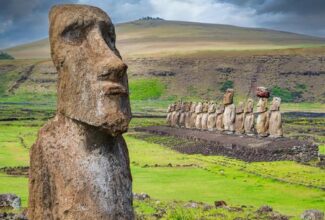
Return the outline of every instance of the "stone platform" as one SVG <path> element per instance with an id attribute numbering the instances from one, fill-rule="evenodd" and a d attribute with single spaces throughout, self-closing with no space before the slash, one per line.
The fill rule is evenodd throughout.
<path id="1" fill-rule="evenodd" d="M 271 138 L 265 138 L 251 137 L 243 135 L 229 135 L 218 132 L 212 132 L 162 126 L 152 126 L 148 127 L 135 128 L 136 131 L 147 132 L 160 135 L 168 135 L 176 137 L 188 139 L 198 143 L 194 145 L 182 146 L 175 146 L 174 149 L 180 152 L 190 154 L 219 155 L 228 156 L 250 162 L 257 161 L 267 161 L 290 160 L 305 162 L 318 158 L 318 146 L 310 142 L 293 139 L 284 137 L 275 139 Z"/>

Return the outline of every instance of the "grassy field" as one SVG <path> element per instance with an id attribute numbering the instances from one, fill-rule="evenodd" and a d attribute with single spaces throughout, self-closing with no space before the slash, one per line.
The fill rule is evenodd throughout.
<path id="1" fill-rule="evenodd" d="M 130 133 L 124 136 L 129 147 L 132 173 L 134 180 L 134 191 L 138 193 L 143 192 L 147 193 L 153 198 L 163 202 L 168 205 L 174 201 L 187 201 L 192 200 L 212 204 L 216 200 L 224 200 L 232 206 L 251 206 L 255 209 L 262 205 L 267 204 L 271 206 L 276 210 L 284 214 L 296 217 L 306 209 L 316 209 L 325 210 L 325 192 L 317 187 L 325 187 L 325 171 L 319 168 L 287 161 L 277 162 L 246 163 L 241 161 L 220 156 L 185 155 L 175 152 L 168 147 L 173 144 L 177 144 L 177 140 L 170 138 L 155 136 L 144 137 L 142 133 L 136 133 L 131 129 L 136 126 L 158 124 L 164 123 L 163 119 L 144 119 L 137 118 L 132 120 Z M 1 122 L 0 127 L 0 167 L 28 166 L 28 150 L 35 139 L 37 130 L 45 122 L 41 120 L 27 121 Z M 27 178 L 12 176 L 0 173 L 0 193 L 10 192 L 15 193 L 22 197 L 23 205 L 26 208 L 28 195 L 27 188 Z M 144 205 L 150 206 L 145 209 L 153 209 L 154 204 L 138 204 L 137 208 L 142 209 Z M 200 215 L 194 210 L 191 216 Z"/>

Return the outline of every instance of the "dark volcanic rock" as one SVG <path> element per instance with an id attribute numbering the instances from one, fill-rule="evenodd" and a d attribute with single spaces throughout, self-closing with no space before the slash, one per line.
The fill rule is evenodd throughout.
<path id="1" fill-rule="evenodd" d="M 5 208 L 20 209 L 21 207 L 21 198 L 14 194 L 0 194 L 0 208 Z"/>
<path id="2" fill-rule="evenodd" d="M 134 130 L 158 134 L 161 135 L 171 135 L 176 137 L 185 138 L 200 143 L 196 145 L 176 146 L 173 148 L 180 152 L 190 154 L 217 155 L 223 155 L 243 160 L 248 162 L 257 161 L 268 161 L 291 160 L 302 162 L 306 162 L 318 158 L 318 146 L 313 144 L 312 142 L 299 140 L 290 138 L 263 138 L 235 135 L 229 135 L 219 132 L 212 132 L 170 127 L 164 126 L 150 126 L 152 127 L 137 128 Z"/>
<path id="3" fill-rule="evenodd" d="M 307 210 L 301 215 L 301 219 L 304 220 L 324 220 L 324 212 L 317 210 Z"/>
<path id="4" fill-rule="evenodd" d="M 148 72 L 149 75 L 158 76 L 166 77 L 167 76 L 175 76 L 176 74 L 175 72 L 169 71 L 152 71 Z"/>

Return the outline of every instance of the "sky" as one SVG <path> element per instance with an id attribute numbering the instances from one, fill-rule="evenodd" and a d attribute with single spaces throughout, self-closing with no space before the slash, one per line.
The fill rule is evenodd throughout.
<path id="1" fill-rule="evenodd" d="M 0 0 L 0 48 L 8 48 L 17 45 L 45 38 L 48 36 L 48 12 L 52 5 L 57 4 L 72 3 L 93 5 L 99 7 L 108 13 L 114 23 L 121 23 L 138 19 L 145 16 L 160 17 L 167 20 L 177 20 L 208 23 L 227 24 L 239 26 L 266 28 L 299 33 L 316 36 L 325 37 L 325 0 Z"/>

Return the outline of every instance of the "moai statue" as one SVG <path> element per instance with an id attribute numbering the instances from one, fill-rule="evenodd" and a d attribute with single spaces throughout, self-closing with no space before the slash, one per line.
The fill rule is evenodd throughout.
<path id="1" fill-rule="evenodd" d="M 225 95 L 224 93 L 223 103 L 225 107 L 225 109 L 223 115 L 223 119 L 224 131 L 228 134 L 230 134 L 234 133 L 235 129 L 235 115 L 236 109 L 234 104 L 233 103 L 234 90 L 232 89 L 227 89 Z"/>
<path id="2" fill-rule="evenodd" d="M 273 100 L 270 109 L 269 127 L 269 131 L 270 137 L 276 138 L 281 137 L 283 136 L 282 121 L 281 113 L 280 110 L 281 98 L 277 97 L 273 97 Z"/>
<path id="3" fill-rule="evenodd" d="M 195 124 L 195 128 L 197 129 L 201 129 L 201 125 L 202 117 L 203 113 L 202 115 L 203 106 L 202 102 L 199 102 L 196 107 L 195 110 L 196 115 L 197 113 Z"/>
<path id="4" fill-rule="evenodd" d="M 216 126 L 216 112 L 215 114 L 216 108 L 216 104 L 211 102 L 209 105 L 208 114 L 208 118 L 207 127 L 209 131 L 214 131 Z"/>
<path id="5" fill-rule="evenodd" d="M 115 46 L 115 35 L 114 26 L 106 13 L 100 9 L 95 7 L 82 5 L 61 5 L 52 7 L 49 17 L 50 23 L 49 37 L 52 59 L 58 73 L 57 100 L 57 112 L 55 117 L 47 122 L 40 130 L 36 142 L 30 150 L 29 196 L 28 219 L 36 220 L 53 219 L 71 220 L 75 219 L 82 220 L 94 219 L 98 220 L 117 219 L 134 219 L 132 204 L 132 180 L 130 171 L 128 150 L 122 134 L 127 131 L 131 115 L 128 88 L 127 65 L 123 62 L 119 53 Z"/>
<path id="6" fill-rule="evenodd" d="M 172 114 L 175 108 L 175 105 L 174 104 L 170 104 L 168 107 L 167 113 L 166 122 L 168 126 L 171 126 L 172 122 Z"/>
<path id="7" fill-rule="evenodd" d="M 257 95 L 259 99 L 258 103 L 257 104 L 257 110 L 256 127 L 256 131 L 259 137 L 264 137 L 268 136 L 269 120 L 269 115 L 267 106 L 268 104 L 269 93 L 267 89 L 264 87 L 258 87 L 257 90 Z"/>
<path id="8" fill-rule="evenodd" d="M 191 112 L 190 121 L 190 127 L 191 129 L 195 129 L 196 128 L 195 126 L 197 114 L 196 112 L 196 108 L 198 104 L 195 102 L 193 103 L 192 103 L 190 111 Z"/>
<path id="9" fill-rule="evenodd" d="M 238 106 L 236 106 L 236 110 L 235 123 L 235 132 L 238 134 L 243 134 L 244 132 L 244 104 L 243 102 L 239 102 Z"/>
<path id="10" fill-rule="evenodd" d="M 201 127 L 202 130 L 206 130 L 208 129 L 207 126 L 209 113 L 208 112 L 209 106 L 209 102 L 205 102 L 204 104 L 203 102 L 202 112 Z"/>
<path id="11" fill-rule="evenodd" d="M 194 103 L 190 102 L 186 105 L 185 112 L 185 128 L 191 128 L 191 109 L 193 104 Z"/>
<path id="12" fill-rule="evenodd" d="M 246 103 L 244 117 L 244 126 L 245 134 L 249 136 L 250 136 L 254 135 L 254 117 L 253 108 L 254 106 L 253 99 L 248 99 Z"/>
<path id="13" fill-rule="evenodd" d="M 181 108 L 182 103 L 179 100 L 175 105 L 175 109 L 172 115 L 172 127 L 179 127 L 179 120 Z"/>
<path id="14" fill-rule="evenodd" d="M 185 127 L 185 123 L 186 107 L 188 104 L 187 102 L 183 102 L 181 105 L 181 107 L 179 119 L 179 127 L 183 128 Z"/>
<path id="15" fill-rule="evenodd" d="M 224 105 L 223 104 L 219 104 L 218 106 L 217 104 L 216 113 L 216 130 L 219 131 L 224 131 L 223 118 L 224 109 Z"/>

